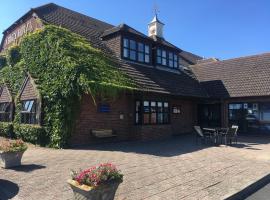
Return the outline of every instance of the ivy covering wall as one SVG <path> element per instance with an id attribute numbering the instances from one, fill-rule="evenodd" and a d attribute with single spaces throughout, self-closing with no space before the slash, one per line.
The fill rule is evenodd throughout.
<path id="1" fill-rule="evenodd" d="M 116 67 L 116 64 L 107 57 L 99 50 L 95 49 L 83 38 L 63 28 L 49 25 L 42 29 L 24 37 L 19 47 L 8 51 L 6 56 L 7 60 L 6 65 L 1 69 L 0 74 L 1 82 L 5 82 L 9 85 L 16 100 L 16 112 L 13 124 L 15 132 L 17 136 L 34 143 L 43 143 L 52 147 L 61 148 L 67 145 L 75 124 L 75 120 L 79 110 L 80 100 L 84 93 L 90 94 L 94 100 L 96 96 L 114 97 L 124 90 L 132 90 L 136 88 L 135 84 L 123 73 Z M 34 79 L 42 99 L 43 121 L 43 127 L 37 131 L 38 127 L 29 125 L 20 125 L 20 110 L 19 101 L 16 97 L 24 79 L 26 72 L 29 72 Z M 11 52 L 15 58 L 10 61 Z"/>

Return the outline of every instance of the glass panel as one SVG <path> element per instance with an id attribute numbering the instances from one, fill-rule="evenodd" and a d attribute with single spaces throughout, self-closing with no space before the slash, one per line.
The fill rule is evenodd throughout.
<path id="1" fill-rule="evenodd" d="M 148 53 L 149 55 L 149 45 L 145 45 L 145 53 Z"/>
<path id="2" fill-rule="evenodd" d="M 144 44 L 142 43 L 138 43 L 138 51 L 143 52 L 144 52 Z"/>
<path id="3" fill-rule="evenodd" d="M 31 112 L 32 110 L 32 109 L 34 102 L 32 99 L 30 102 L 29 100 L 29 105 L 27 109 L 27 112 Z"/>
<path id="4" fill-rule="evenodd" d="M 145 57 L 145 62 L 148 63 L 149 63 L 149 55 L 146 54 Z"/>
<path id="5" fill-rule="evenodd" d="M 156 102 L 151 102 L 151 112 L 156 112 Z"/>
<path id="6" fill-rule="evenodd" d="M 171 52 L 169 52 L 169 59 L 173 59 L 173 53 Z"/>
<path id="7" fill-rule="evenodd" d="M 178 57 L 175 53 L 174 55 L 174 61 L 177 61 L 177 57 Z"/>
<path id="8" fill-rule="evenodd" d="M 156 113 L 152 113 L 151 116 L 151 124 L 156 124 L 157 122 L 157 117 Z"/>
<path id="9" fill-rule="evenodd" d="M 23 111 L 27 111 L 30 103 L 30 101 L 24 101 L 23 104 Z"/>
<path id="10" fill-rule="evenodd" d="M 130 50 L 130 59 L 132 60 L 136 60 L 136 51 Z"/>
<path id="11" fill-rule="evenodd" d="M 144 124 L 149 124 L 150 120 L 149 119 L 150 114 L 144 114 Z"/>
<path id="12" fill-rule="evenodd" d="M 164 116 L 163 123 L 168 123 L 169 121 L 169 114 L 168 113 L 164 113 Z"/>
<path id="13" fill-rule="evenodd" d="M 262 103 L 260 106 L 260 118 L 261 120 L 270 121 L 270 103 Z"/>
<path id="14" fill-rule="evenodd" d="M 128 43 L 129 40 L 125 38 L 124 37 L 124 41 L 123 44 L 124 42 L 124 47 L 128 47 L 129 46 Z"/>
<path id="15" fill-rule="evenodd" d="M 128 52 L 129 50 L 125 48 L 124 47 L 123 56 L 127 58 L 128 56 Z"/>
<path id="16" fill-rule="evenodd" d="M 139 122 L 139 113 L 136 113 L 135 118 L 135 123 L 138 124 Z"/>
<path id="17" fill-rule="evenodd" d="M 144 62 L 144 53 L 138 53 L 138 61 L 143 62 Z"/>
<path id="18" fill-rule="evenodd" d="M 157 64 L 161 64 L 161 57 L 157 57 L 156 60 Z"/>
<path id="19" fill-rule="evenodd" d="M 169 60 L 169 67 L 173 68 L 173 61 L 171 60 Z"/>
<path id="20" fill-rule="evenodd" d="M 174 63 L 174 68 L 178 68 L 178 64 L 176 60 Z"/>
<path id="21" fill-rule="evenodd" d="M 139 112 L 140 108 L 140 101 L 136 101 L 136 112 Z"/>
<path id="22" fill-rule="evenodd" d="M 136 42 L 134 40 L 130 40 L 130 49 L 136 50 Z"/>
<path id="23" fill-rule="evenodd" d="M 167 65 L 166 58 L 162 58 L 162 65 Z"/>
<path id="24" fill-rule="evenodd" d="M 163 123 L 163 113 L 158 113 L 158 123 L 161 124 Z"/>
<path id="25" fill-rule="evenodd" d="M 149 101 L 144 101 L 144 112 L 148 113 L 149 111 L 150 113 L 149 102 Z"/>
<path id="26" fill-rule="evenodd" d="M 158 112 L 163 112 L 162 103 L 163 102 L 158 102 Z"/>
<path id="27" fill-rule="evenodd" d="M 161 50 L 159 49 L 157 49 L 157 56 L 161 56 Z"/>
<path id="28" fill-rule="evenodd" d="M 166 51 L 164 50 L 162 50 L 162 57 L 166 58 Z"/>

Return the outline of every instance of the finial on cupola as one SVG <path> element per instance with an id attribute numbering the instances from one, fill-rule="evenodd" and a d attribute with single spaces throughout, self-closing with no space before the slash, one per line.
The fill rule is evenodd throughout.
<path id="1" fill-rule="evenodd" d="M 163 23 L 158 19 L 158 15 L 157 13 L 159 12 L 157 6 L 155 6 L 154 11 L 154 17 L 152 21 L 148 24 L 148 36 L 151 37 L 156 37 L 163 38 L 163 29 L 164 23 Z"/>

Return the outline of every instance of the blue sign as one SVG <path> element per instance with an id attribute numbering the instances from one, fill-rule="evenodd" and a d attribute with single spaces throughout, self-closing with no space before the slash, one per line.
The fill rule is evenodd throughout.
<path id="1" fill-rule="evenodd" d="M 110 112 L 110 106 L 107 104 L 101 104 L 99 107 L 99 112 L 101 112 L 105 113 Z"/>

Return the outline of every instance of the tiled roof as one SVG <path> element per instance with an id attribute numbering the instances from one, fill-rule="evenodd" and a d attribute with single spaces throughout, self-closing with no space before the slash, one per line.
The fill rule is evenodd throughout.
<path id="1" fill-rule="evenodd" d="M 121 28 L 141 35 L 147 38 L 147 36 L 124 24 L 118 27 L 109 24 L 62 7 L 52 3 L 32 9 L 28 13 L 35 12 L 40 19 L 49 24 L 63 27 L 86 38 L 91 44 L 93 46 L 102 50 L 109 55 L 113 55 L 113 53 L 101 39 L 102 35 L 112 32 Z M 126 62 L 113 57 L 114 60 L 122 71 L 123 71 L 135 81 L 139 87 L 140 90 L 174 95 L 194 97 L 205 97 L 206 93 L 200 86 L 196 79 L 184 72 L 179 73 L 179 74 L 163 71 Z M 187 54 L 185 59 L 183 59 L 183 65 L 188 65 L 198 58 L 194 55 L 193 59 L 190 59 L 192 54 L 186 53 Z"/>
<path id="2" fill-rule="evenodd" d="M 200 82 L 205 88 L 208 92 L 209 96 L 221 98 L 232 97 L 264 96 L 270 95 L 270 53 L 265 53 L 263 54 L 243 57 L 221 61 L 215 61 L 198 64 L 191 67 L 197 78 Z"/>

